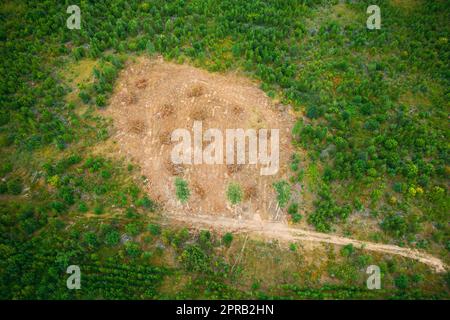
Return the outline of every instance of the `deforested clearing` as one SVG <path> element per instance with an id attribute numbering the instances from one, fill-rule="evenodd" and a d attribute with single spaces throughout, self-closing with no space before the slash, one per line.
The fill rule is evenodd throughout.
<path id="1" fill-rule="evenodd" d="M 187 65 L 179 65 L 165 61 L 161 58 L 153 59 L 141 57 L 130 63 L 121 73 L 109 105 L 104 112 L 113 119 L 115 129 L 114 138 L 118 143 L 120 151 L 138 163 L 142 169 L 142 174 L 148 178 L 147 190 L 151 197 L 158 200 L 168 212 L 181 211 L 186 213 L 237 216 L 247 219 L 284 219 L 281 215 L 277 217 L 276 202 L 273 187 L 274 182 L 281 179 L 287 179 L 287 164 L 292 154 L 291 132 L 293 123 L 293 116 L 290 107 L 273 101 L 252 81 L 235 73 L 225 74 L 210 73 Z M 261 175 L 261 169 L 266 165 L 249 163 L 249 139 L 245 139 L 245 164 L 227 164 L 225 157 L 226 137 L 225 133 L 227 129 L 254 129 L 256 133 L 261 129 L 267 129 L 267 137 L 269 141 L 272 130 L 279 129 L 279 166 L 273 175 Z M 223 163 L 177 164 L 172 161 L 171 153 L 177 142 L 171 139 L 172 133 L 178 129 L 187 129 L 192 135 L 194 123 L 201 124 L 202 133 L 209 129 L 218 129 L 223 135 Z M 187 181 L 191 192 L 189 204 L 184 207 L 175 197 L 174 179 L 180 177 Z M 231 183 L 237 183 L 242 187 L 243 199 L 238 208 L 232 208 L 226 199 L 226 188 Z M 203 151 L 209 144 L 203 139 Z"/>

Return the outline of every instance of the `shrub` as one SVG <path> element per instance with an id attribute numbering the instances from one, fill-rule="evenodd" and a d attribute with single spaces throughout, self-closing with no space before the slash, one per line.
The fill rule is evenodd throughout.
<path id="1" fill-rule="evenodd" d="M 13 168 L 13 167 L 12 163 L 8 162 L 5 162 L 0 168 L 0 176 L 3 176 L 7 174 L 8 173 L 12 172 Z"/>
<path id="2" fill-rule="evenodd" d="M 141 225 L 137 223 L 129 223 L 125 225 L 125 229 L 126 233 L 132 236 L 137 236 L 141 231 Z"/>
<path id="3" fill-rule="evenodd" d="M 22 187 L 22 182 L 20 178 L 16 178 L 9 180 L 7 183 L 7 187 L 8 193 L 14 195 L 18 195 L 22 193 L 23 185 Z"/>
<path id="4" fill-rule="evenodd" d="M 354 204 L 354 208 L 358 211 L 360 211 L 364 208 L 363 205 L 362 201 L 358 198 L 355 198 L 353 204 Z"/>
<path id="5" fill-rule="evenodd" d="M 102 170 L 101 173 L 101 177 L 104 179 L 109 179 L 111 176 L 111 172 L 108 170 Z"/>
<path id="6" fill-rule="evenodd" d="M 405 219 L 402 215 L 396 214 L 388 214 L 380 224 L 381 227 L 384 231 L 397 237 L 401 237 L 405 235 L 408 227 Z"/>
<path id="7" fill-rule="evenodd" d="M 183 243 L 189 239 L 189 231 L 187 228 L 183 228 L 175 234 L 175 235 L 172 242 L 176 247 L 180 247 Z"/>
<path id="8" fill-rule="evenodd" d="M 118 232 L 114 230 L 110 230 L 105 236 L 105 243 L 108 245 L 113 246 L 118 244 L 120 240 L 120 236 L 119 232 Z"/>
<path id="9" fill-rule="evenodd" d="M 341 255 L 345 257 L 348 257 L 352 255 L 354 251 L 354 248 L 352 244 L 348 244 L 348 245 L 343 246 L 340 251 Z"/>
<path id="10" fill-rule="evenodd" d="M 157 236 L 157 235 L 161 234 L 161 229 L 159 225 L 153 224 L 148 224 L 147 229 L 151 234 Z"/>
<path id="11" fill-rule="evenodd" d="M 133 258 L 135 258 L 139 257 L 141 253 L 141 249 L 138 243 L 130 241 L 126 243 L 125 244 L 125 248 L 126 254 Z"/>
<path id="12" fill-rule="evenodd" d="M 229 247 L 233 239 L 233 235 L 230 233 L 228 232 L 223 235 L 222 240 L 225 246 Z"/>
<path id="13" fill-rule="evenodd" d="M 179 259 L 184 266 L 188 271 L 203 272 L 210 272 L 209 263 L 210 263 L 208 255 L 197 245 L 193 245 L 189 245 L 182 253 Z"/>
<path id="14" fill-rule="evenodd" d="M 137 201 L 137 205 L 145 208 L 148 209 L 153 212 L 156 208 L 156 203 L 149 198 L 145 195 L 143 198 Z"/>
<path id="15" fill-rule="evenodd" d="M 302 217 L 302 215 L 298 213 L 296 213 L 291 216 L 292 217 L 292 221 L 293 223 L 297 223 L 301 221 Z"/>
<path id="16" fill-rule="evenodd" d="M 79 93 L 79 97 L 82 101 L 82 102 L 86 104 L 89 103 L 90 99 L 90 97 L 88 93 L 84 90 L 81 90 Z"/>
<path id="17" fill-rule="evenodd" d="M 235 205 L 241 202 L 242 201 L 242 197 L 243 195 L 241 187 L 240 188 L 239 184 L 233 183 L 229 185 L 227 191 L 227 197 L 229 201 L 232 205 Z"/>
<path id="18" fill-rule="evenodd" d="M 102 107 L 106 105 L 106 97 L 104 95 L 100 94 L 96 97 L 96 102 L 97 106 Z"/>
<path id="19" fill-rule="evenodd" d="M 100 204 L 99 204 L 95 206 L 94 209 L 94 213 L 98 215 L 103 214 L 104 209 L 102 205 Z"/>
<path id="20" fill-rule="evenodd" d="M 291 203 L 288 208 L 287 212 L 289 213 L 287 214 L 293 215 L 297 213 L 298 213 L 298 203 Z"/>
<path id="21" fill-rule="evenodd" d="M 52 201 L 50 205 L 52 209 L 56 211 L 58 213 L 62 213 L 66 210 L 66 206 L 62 202 L 58 201 Z"/>
<path id="22" fill-rule="evenodd" d="M 285 181 L 282 180 L 273 184 L 273 186 L 277 194 L 277 198 L 278 204 L 280 208 L 284 208 L 288 202 L 290 198 L 291 192 L 289 184 Z"/>
<path id="23" fill-rule="evenodd" d="M 207 230 L 201 230 L 199 234 L 199 242 L 203 247 L 207 248 L 211 247 L 211 233 Z"/>
<path id="24" fill-rule="evenodd" d="M 324 108 L 315 106 L 316 105 L 311 105 L 313 106 L 308 106 L 306 112 L 306 116 L 311 119 L 315 119 L 321 117 L 324 113 Z"/>
<path id="25" fill-rule="evenodd" d="M 92 248 L 96 246 L 98 242 L 97 241 L 97 235 L 93 232 L 88 232 L 84 234 L 83 239 L 84 242 L 87 246 Z"/>
<path id="26" fill-rule="evenodd" d="M 401 290 L 403 290 L 407 289 L 409 284 L 408 277 L 405 275 L 400 275 L 394 279 L 394 283 L 397 288 Z"/>
<path id="27" fill-rule="evenodd" d="M 188 187 L 188 185 L 186 181 L 178 177 L 177 177 L 175 181 L 176 195 L 177 199 L 182 203 L 183 203 L 187 202 L 190 196 L 190 191 Z"/>
<path id="28" fill-rule="evenodd" d="M 88 207 L 86 203 L 85 202 L 81 202 L 78 207 L 78 209 L 79 211 L 84 213 L 88 211 Z"/>
<path id="29" fill-rule="evenodd" d="M 7 184 L 4 182 L 0 182 L 0 194 L 4 194 L 8 192 Z"/>

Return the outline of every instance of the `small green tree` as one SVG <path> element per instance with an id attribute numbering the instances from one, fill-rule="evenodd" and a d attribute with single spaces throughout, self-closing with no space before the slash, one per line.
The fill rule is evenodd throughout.
<path id="1" fill-rule="evenodd" d="M 273 186 L 277 194 L 277 200 L 276 217 L 278 217 L 278 215 L 280 208 L 284 208 L 286 206 L 290 199 L 291 193 L 291 191 L 289 183 L 283 180 L 276 182 L 273 185 Z"/>
<path id="2" fill-rule="evenodd" d="M 94 232 L 86 232 L 83 236 L 84 243 L 91 249 L 95 248 L 96 247 L 98 243 L 97 236 Z"/>
<path id="3" fill-rule="evenodd" d="M 136 236 L 140 234 L 142 229 L 142 226 L 138 223 L 129 223 L 125 225 L 125 229 L 126 233 L 132 236 Z"/>
<path id="4" fill-rule="evenodd" d="M 397 288 L 401 290 L 406 290 L 408 287 L 409 283 L 408 278 L 406 275 L 402 274 L 401 275 L 397 277 L 394 279 L 394 283 Z"/>
<path id="5" fill-rule="evenodd" d="M 235 210 L 235 215 L 236 213 L 236 209 L 238 204 L 242 201 L 243 195 L 242 189 L 241 188 L 239 184 L 235 183 L 230 183 L 227 189 L 227 197 L 229 202 L 234 206 Z"/>
<path id="6" fill-rule="evenodd" d="M 241 202 L 242 200 L 242 191 L 240 186 L 236 183 L 233 183 L 229 185 L 227 191 L 227 197 L 231 204 L 235 205 Z"/>
<path id="7" fill-rule="evenodd" d="M 175 181 L 176 195 L 177 199 L 183 204 L 187 202 L 190 196 L 190 191 L 187 182 L 181 178 L 177 177 Z"/>
<path id="8" fill-rule="evenodd" d="M 147 229 L 152 235 L 156 236 L 160 234 L 161 234 L 161 229 L 159 225 L 153 224 L 148 224 Z"/>
<path id="9" fill-rule="evenodd" d="M 18 195 L 22 193 L 23 186 L 20 178 L 14 178 L 7 182 L 7 187 L 8 193 L 14 195 Z"/>
<path id="10" fill-rule="evenodd" d="M 286 181 L 282 180 L 273 184 L 274 188 L 277 193 L 277 202 L 280 208 L 284 208 L 288 202 L 290 198 L 291 192 L 289 184 Z"/>
<path id="11" fill-rule="evenodd" d="M 84 90 L 80 90 L 79 94 L 79 98 L 81 99 L 84 104 L 90 103 L 89 102 L 91 98 L 88 93 Z"/>
<path id="12" fill-rule="evenodd" d="M 225 245 L 225 246 L 229 247 L 233 239 L 233 235 L 230 233 L 228 232 L 223 235 L 222 240 Z"/>
<path id="13" fill-rule="evenodd" d="M 125 244 L 125 250 L 126 254 L 133 258 L 137 258 L 141 253 L 142 251 L 138 243 L 130 241 L 126 243 Z"/>
<path id="14" fill-rule="evenodd" d="M 298 213 L 298 209 L 299 207 L 298 203 L 294 202 L 290 204 L 287 210 L 288 214 L 291 215 L 293 224 L 294 223 L 296 223 L 300 221 L 302 217 L 301 214 Z"/>
<path id="15" fill-rule="evenodd" d="M 112 230 L 105 235 L 105 242 L 107 245 L 112 246 L 117 245 L 120 241 L 120 235 L 118 231 Z"/>
<path id="16" fill-rule="evenodd" d="M 97 106 L 102 107 L 106 105 L 106 98 L 103 94 L 99 94 L 96 98 L 96 102 Z"/>
<path id="17" fill-rule="evenodd" d="M 88 207 L 86 203 L 84 202 L 80 202 L 79 205 L 78 210 L 83 213 L 87 212 L 88 211 Z"/>

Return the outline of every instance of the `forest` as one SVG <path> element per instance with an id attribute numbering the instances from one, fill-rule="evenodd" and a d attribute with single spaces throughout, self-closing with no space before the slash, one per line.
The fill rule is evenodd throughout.
<path id="1" fill-rule="evenodd" d="M 116 0 L 56 1 L 7 0 L 0 3 L 0 299 L 449 299 L 450 273 L 438 274 L 418 262 L 346 246 L 336 249 L 326 244 L 319 250 L 326 260 L 310 261 L 314 251 L 293 242 L 286 248 L 277 243 L 248 239 L 245 263 L 239 255 L 247 240 L 241 235 L 205 230 L 196 231 L 164 222 L 161 204 L 143 191 L 146 181 L 137 164 L 102 151 L 102 146 L 111 144 L 112 123 L 98 112 L 106 108 L 121 70 L 131 58 L 162 56 L 165 60 L 193 66 L 216 73 L 236 71 L 258 82 L 267 96 L 293 108 L 296 117 L 292 135 L 295 153 L 290 164 L 290 180 L 274 183 L 279 209 L 287 212 L 293 225 L 308 226 L 311 230 L 423 250 L 449 263 L 450 239 L 450 201 L 448 185 L 450 173 L 448 114 L 450 103 L 450 1 L 424 1 L 379 0 L 382 28 L 369 31 L 366 26 L 368 1 L 306 0 L 170 0 Z M 367 290 L 365 268 L 369 264 L 380 265 L 384 286 L 379 290 Z M 66 289 L 67 267 L 72 264 L 80 265 L 83 274 L 81 291 Z M 294 185 L 300 183 L 311 197 L 311 209 L 300 214 L 305 204 L 289 201 Z M 67 29 L 67 6 L 78 5 L 81 13 L 80 29 Z M 241 202 L 244 193 L 238 184 L 229 184 L 226 196 L 233 208 Z M 184 179 L 174 181 L 179 201 L 188 202 L 191 190 Z"/>

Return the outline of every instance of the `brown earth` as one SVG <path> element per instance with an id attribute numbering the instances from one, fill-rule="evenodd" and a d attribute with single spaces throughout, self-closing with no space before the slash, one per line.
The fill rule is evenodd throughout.
<path id="1" fill-rule="evenodd" d="M 275 103 L 264 94 L 253 81 L 235 74 L 214 74 L 186 65 L 179 65 L 163 61 L 161 58 L 153 60 L 141 57 L 126 67 L 119 76 L 115 90 L 105 113 L 113 118 L 116 130 L 114 137 L 118 143 L 121 151 L 129 156 L 141 166 L 142 172 L 149 180 L 148 193 L 162 204 L 167 212 L 183 210 L 187 212 L 215 214 L 240 215 L 250 219 L 255 215 L 262 219 L 272 219 L 276 217 L 275 197 L 272 185 L 276 180 L 287 179 L 287 165 L 293 152 L 290 140 L 293 118 L 288 107 Z M 171 142 L 171 133 L 178 128 L 188 129 L 192 133 L 194 121 L 202 121 L 203 132 L 210 128 L 220 129 L 225 143 L 225 129 L 280 129 L 280 164 L 278 174 L 271 176 L 260 176 L 260 165 L 248 164 L 248 155 L 245 165 L 207 164 L 188 165 L 173 164 L 170 157 L 172 149 L 178 142 Z M 191 194 L 188 204 L 182 208 L 175 196 L 174 180 L 178 175 L 188 182 Z M 244 193 L 244 199 L 237 209 L 231 208 L 226 199 L 226 188 L 232 181 L 240 184 Z M 277 219 L 284 218 L 280 214 Z"/>

